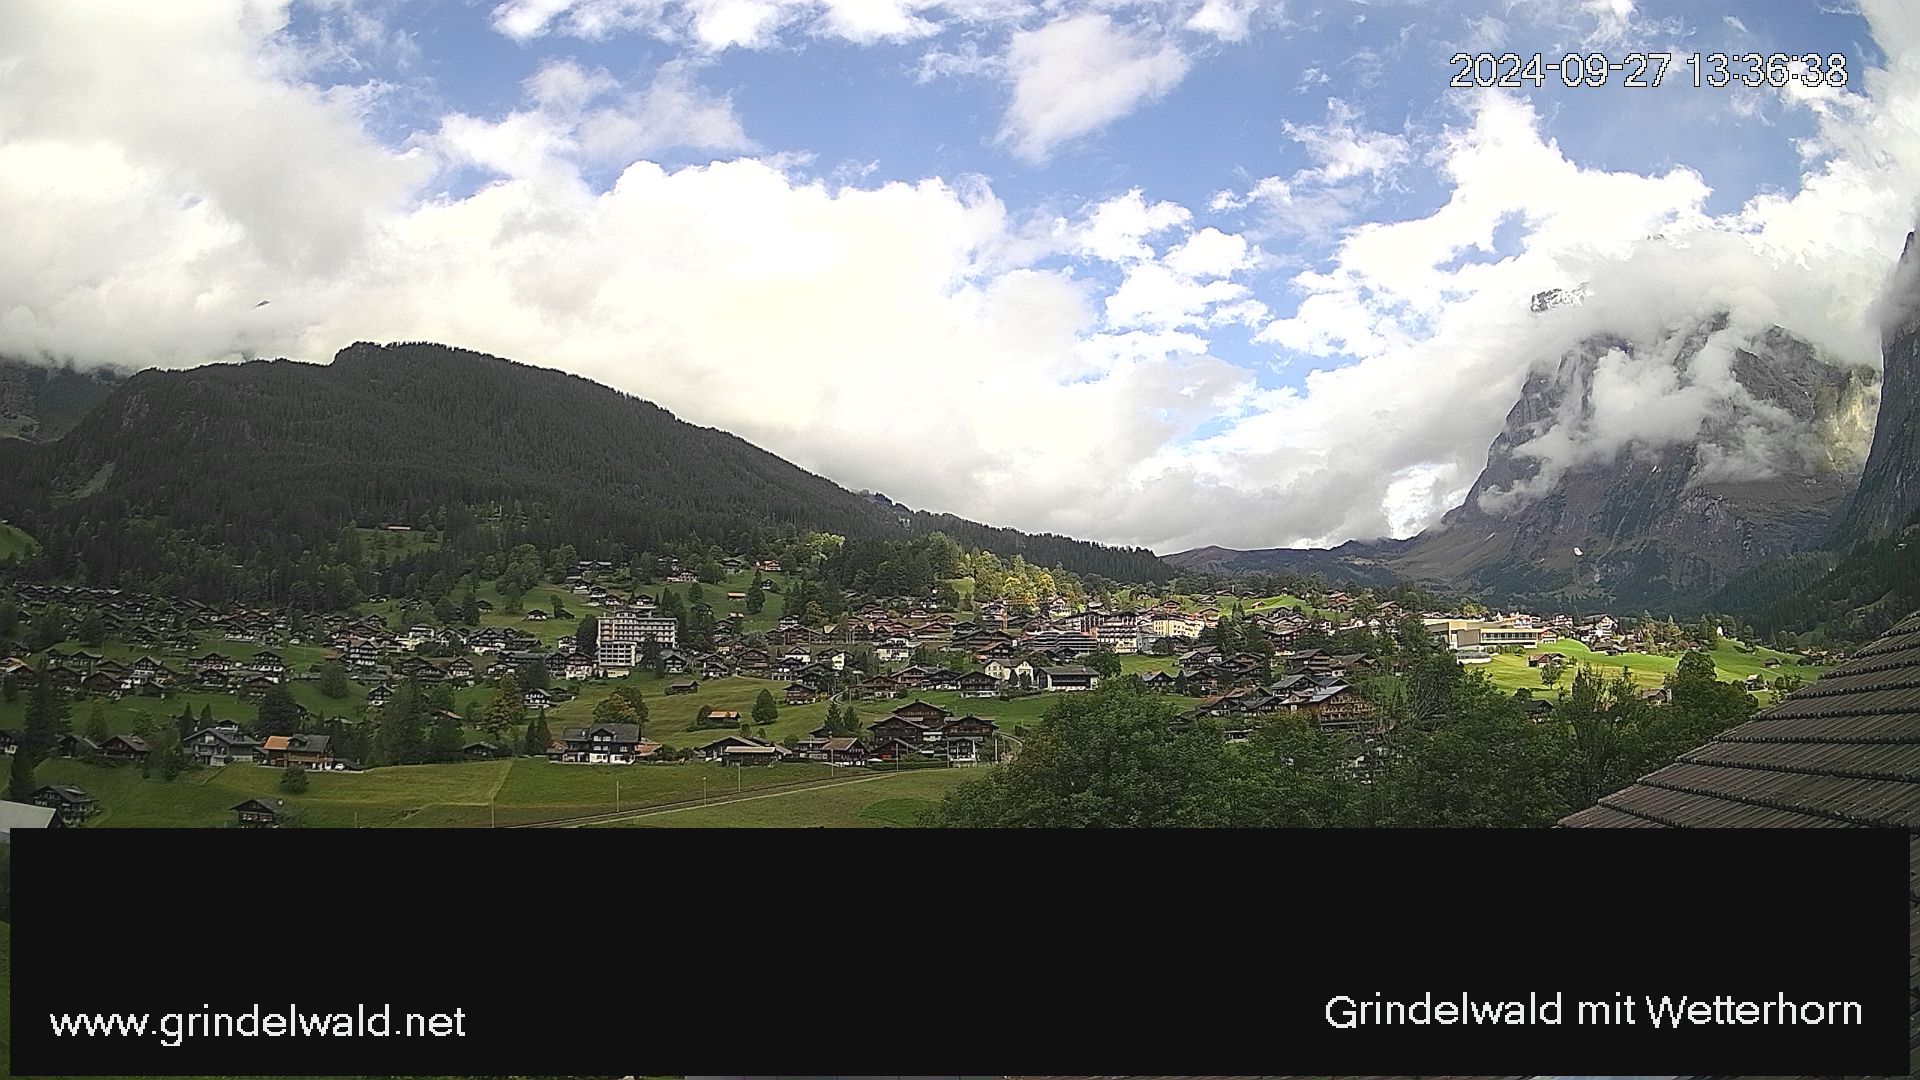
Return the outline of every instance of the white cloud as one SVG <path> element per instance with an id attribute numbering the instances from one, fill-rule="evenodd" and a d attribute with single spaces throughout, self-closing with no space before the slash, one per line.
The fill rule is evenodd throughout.
<path id="1" fill-rule="evenodd" d="M 620 165 L 668 149 L 733 152 L 754 148 L 727 99 L 710 96 L 694 82 L 692 66 L 683 60 L 664 63 L 646 88 L 628 93 L 603 69 L 586 70 L 570 60 L 545 63 L 524 85 L 531 105 L 493 121 L 456 113 L 443 118 L 437 136 L 424 142 L 451 160 L 507 176 L 564 175 L 581 165 Z"/>
<path id="2" fill-rule="evenodd" d="M 1223 41 L 1236 42 L 1246 39 L 1253 28 L 1253 24 L 1271 12 L 1276 16 L 1279 12 L 1279 4 L 1261 0 L 1204 0 L 1184 24 L 1186 29 L 1209 34 Z"/>
<path id="3" fill-rule="evenodd" d="M 556 33 L 596 42 L 624 32 L 644 33 L 668 42 L 685 42 L 701 50 L 715 52 L 731 48 L 762 49 L 774 46 L 782 32 L 793 29 L 861 44 L 918 39 L 936 33 L 940 27 L 926 16 L 936 0 L 507 0 L 493 9 L 492 24 L 499 33 L 523 43 Z"/>
<path id="4" fill-rule="evenodd" d="M 1039 29 L 1015 33 L 1008 48 L 1006 67 L 1013 81 L 1012 99 L 1004 116 L 1001 137 L 1019 156 L 1034 162 L 1044 161 L 1057 146 L 1091 133 L 1131 113 L 1143 103 L 1169 92 L 1185 75 L 1191 64 L 1179 48 L 1151 33 L 1116 25 L 1107 14 L 1088 12 L 1059 19 Z"/>
<path id="5" fill-rule="evenodd" d="M 1145 239 L 1185 225 L 1191 218 L 1191 212 L 1176 203 L 1163 201 L 1149 204 L 1139 188 L 1134 189 L 1094 206 L 1076 230 L 1075 246 L 1082 253 L 1105 261 L 1118 263 L 1150 258 L 1154 252 Z M 1059 226 L 1064 232 L 1067 227 L 1063 221 Z"/>
<path id="6" fill-rule="evenodd" d="M 1358 125 L 1359 111 L 1338 97 L 1328 99 L 1328 121 L 1323 125 L 1302 125 L 1289 122 L 1282 125 L 1289 138 L 1302 145 L 1318 164 L 1295 175 L 1293 186 L 1309 183 L 1331 185 L 1362 178 L 1378 182 L 1409 161 L 1412 152 L 1405 136 L 1362 130 Z"/>
<path id="7" fill-rule="evenodd" d="M 13 0 L 0 20 L 0 352 L 170 366 L 256 354 L 322 359 L 353 339 L 438 339 L 575 371 L 660 402 L 692 421 L 724 427 L 849 485 L 998 523 L 1171 548 L 1206 542 L 1249 546 L 1412 532 L 1461 497 L 1528 370 L 1600 325 L 1638 334 L 1716 303 L 1796 330 L 1844 360 L 1875 359 L 1872 299 L 1912 219 L 1920 183 L 1920 17 L 1888 1 L 1865 12 L 1893 62 L 1844 93 L 1786 100 L 1818 123 L 1802 184 L 1714 217 L 1703 178 L 1684 167 L 1649 176 L 1587 168 L 1568 158 L 1524 100 L 1489 94 L 1440 136 L 1374 130 L 1342 107 L 1291 132 L 1305 158 L 1297 169 L 1215 197 L 1216 213 L 1339 209 L 1431 161 L 1445 201 L 1435 210 L 1348 228 L 1286 286 L 1300 302 L 1275 322 L 1266 310 L 1264 242 L 1136 188 L 1054 218 L 1017 214 L 979 177 L 876 184 L 852 170 L 833 181 L 810 178 L 795 157 L 738 158 L 682 169 L 645 160 L 664 145 L 749 153 L 728 99 L 699 88 L 695 63 L 671 64 L 635 88 L 580 62 L 550 62 L 528 80 L 522 105 L 504 114 L 444 117 L 398 152 L 367 134 L 354 95 L 308 85 L 280 3 L 202 0 L 136 7 L 99 0 Z M 1185 72 L 1176 45 L 1106 14 L 1059 17 L 1037 30 L 1088 34 L 1101 75 L 1143 62 L 1117 85 L 1057 83 L 1063 111 L 1036 110 L 1019 145 L 1055 147 L 1123 114 Z M 642 4 L 514 2 L 495 12 L 504 29 L 527 38 L 645 16 Z M 1623 365 L 1613 382 L 1622 429 L 1684 425 L 1688 393 Z M 1212 352 L 1217 330 L 1245 325 L 1296 367 L 1320 364 L 1297 388 L 1265 387 Z M 713 7 L 704 31 L 690 9 L 656 24 L 685 42 L 755 41 L 758 9 Z M 1016 80 L 1055 79 L 1085 62 L 1034 39 L 1007 52 Z M 1529 294 L 1586 281 L 1592 296 L 1583 307 L 1530 316 Z M 903 6 L 857 16 L 875 27 L 940 13 Z M 469 194 L 452 163 L 492 174 Z M 822 8 L 778 26 L 821 26 Z"/>
<path id="8" fill-rule="evenodd" d="M 1636 7 L 1634 0 L 1580 0 L 1580 7 L 1595 21 L 1591 39 L 1598 42 L 1615 42 L 1622 39 L 1633 20 Z"/>

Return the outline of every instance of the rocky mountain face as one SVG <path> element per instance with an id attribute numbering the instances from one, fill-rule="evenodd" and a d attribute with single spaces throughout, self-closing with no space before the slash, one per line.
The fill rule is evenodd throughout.
<path id="1" fill-rule="evenodd" d="M 1872 401 L 1872 372 L 1830 362 L 1805 341 L 1777 327 L 1757 335 L 1738 334 L 1722 313 L 1674 329 L 1659 341 L 1637 343 L 1604 334 L 1589 338 L 1529 377 L 1465 502 L 1411 541 L 1350 544 L 1322 552 L 1200 550 L 1167 557 L 1178 566 L 1227 570 L 1291 569 L 1365 581 L 1382 574 L 1513 602 L 1597 602 L 1654 607 L 1687 606 L 1711 594 L 1743 568 L 1812 546 L 1826 534 L 1832 514 L 1853 489 Z"/>
<path id="2" fill-rule="evenodd" d="M 1915 522 L 1920 512 L 1920 252 L 1916 252 L 1914 233 L 1909 233 L 1888 299 L 1883 330 L 1883 378 L 1879 415 L 1871 448 L 1857 490 L 1836 523 L 1836 540 L 1843 543 L 1875 538 Z"/>
<path id="3" fill-rule="evenodd" d="M 1399 573 L 1492 595 L 1518 597 L 1591 596 L 1619 603 L 1663 606 L 1707 595 L 1749 566 L 1812 546 L 1824 536 L 1833 511 L 1852 489 L 1859 462 L 1850 448 L 1858 445 L 1873 381 L 1869 372 L 1824 360 L 1808 343 L 1777 327 L 1754 339 L 1733 342 L 1723 314 L 1675 331 L 1668 340 L 1638 346 L 1606 335 L 1588 339 L 1563 356 L 1555 369 L 1530 376 L 1467 499 L 1394 561 Z M 1710 400 L 1690 437 L 1668 442 L 1630 438 L 1616 445 L 1607 431 L 1627 418 L 1601 416 L 1609 380 L 1645 375 L 1645 360 L 1672 364 L 1677 377 L 1669 390 L 1633 407 L 1650 411 L 1693 393 Z M 1723 367 L 1707 353 L 1731 347 Z"/>

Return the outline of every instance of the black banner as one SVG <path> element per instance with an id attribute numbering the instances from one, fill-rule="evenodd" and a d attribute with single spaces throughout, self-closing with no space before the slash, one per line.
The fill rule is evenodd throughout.
<path id="1" fill-rule="evenodd" d="M 34 1075 L 786 1074 L 1906 1074 L 1909 1029 L 1909 837 L 1875 830 L 1242 832 L 419 831 L 229 830 L 141 832 L 75 829 L 14 833 L 13 1070 Z"/>

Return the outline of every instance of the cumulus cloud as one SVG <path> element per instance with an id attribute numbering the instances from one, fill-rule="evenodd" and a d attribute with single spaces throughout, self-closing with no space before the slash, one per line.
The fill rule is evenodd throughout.
<path id="1" fill-rule="evenodd" d="M 647 87 L 627 93 L 605 69 L 586 69 L 569 60 L 549 61 L 525 82 L 528 106 L 492 120 L 456 113 L 443 118 L 436 136 L 420 141 L 449 159 L 508 176 L 527 176 L 546 171 L 568 172 L 581 165 L 622 164 L 666 150 L 683 148 L 726 153 L 754 148 L 728 100 L 707 94 L 694 80 L 692 66 L 682 60 L 663 64 Z"/>
<path id="2" fill-rule="evenodd" d="M 1186 75 L 1191 63 L 1178 47 L 1150 33 L 1119 26 L 1105 13 L 1089 12 L 1056 20 L 1039 29 L 1015 33 L 1007 51 L 1007 67 L 1013 81 L 1012 98 L 1004 117 L 1001 137 L 1018 155 L 1030 161 L 1044 161 L 1058 145 L 1082 137 L 1132 112 L 1142 103 L 1167 93 Z"/>

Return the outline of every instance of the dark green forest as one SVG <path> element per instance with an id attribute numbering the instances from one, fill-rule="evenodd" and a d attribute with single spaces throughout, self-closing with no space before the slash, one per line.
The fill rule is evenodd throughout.
<path id="1" fill-rule="evenodd" d="M 946 515 L 910 511 L 879 498 L 850 492 L 725 432 L 684 423 L 659 406 L 575 376 L 435 344 L 360 345 L 342 350 L 331 365 L 267 361 L 135 374 L 54 443 L 0 440 L 0 515 L 29 529 L 44 551 L 24 572 L 33 576 L 149 590 L 207 601 L 240 601 L 328 608 L 352 603 L 351 553 L 341 550 L 344 526 L 401 523 L 445 530 L 442 572 L 528 543 L 544 551 L 571 544 L 583 558 L 622 562 L 637 553 L 693 542 L 751 552 L 798 531 L 829 532 L 857 539 L 905 539 L 939 530 L 963 544 L 1078 573 L 1128 581 L 1162 580 L 1169 571 L 1149 552 L 995 528 Z"/>
<path id="2" fill-rule="evenodd" d="M 1734 614 L 1767 641 L 1786 635 L 1801 635 L 1817 641 L 1854 642 L 1874 639 L 1920 606 L 1920 522 L 1890 534 L 1860 542 L 1840 552 L 1809 551 L 1751 569 L 1713 598 L 1712 609 Z"/>

